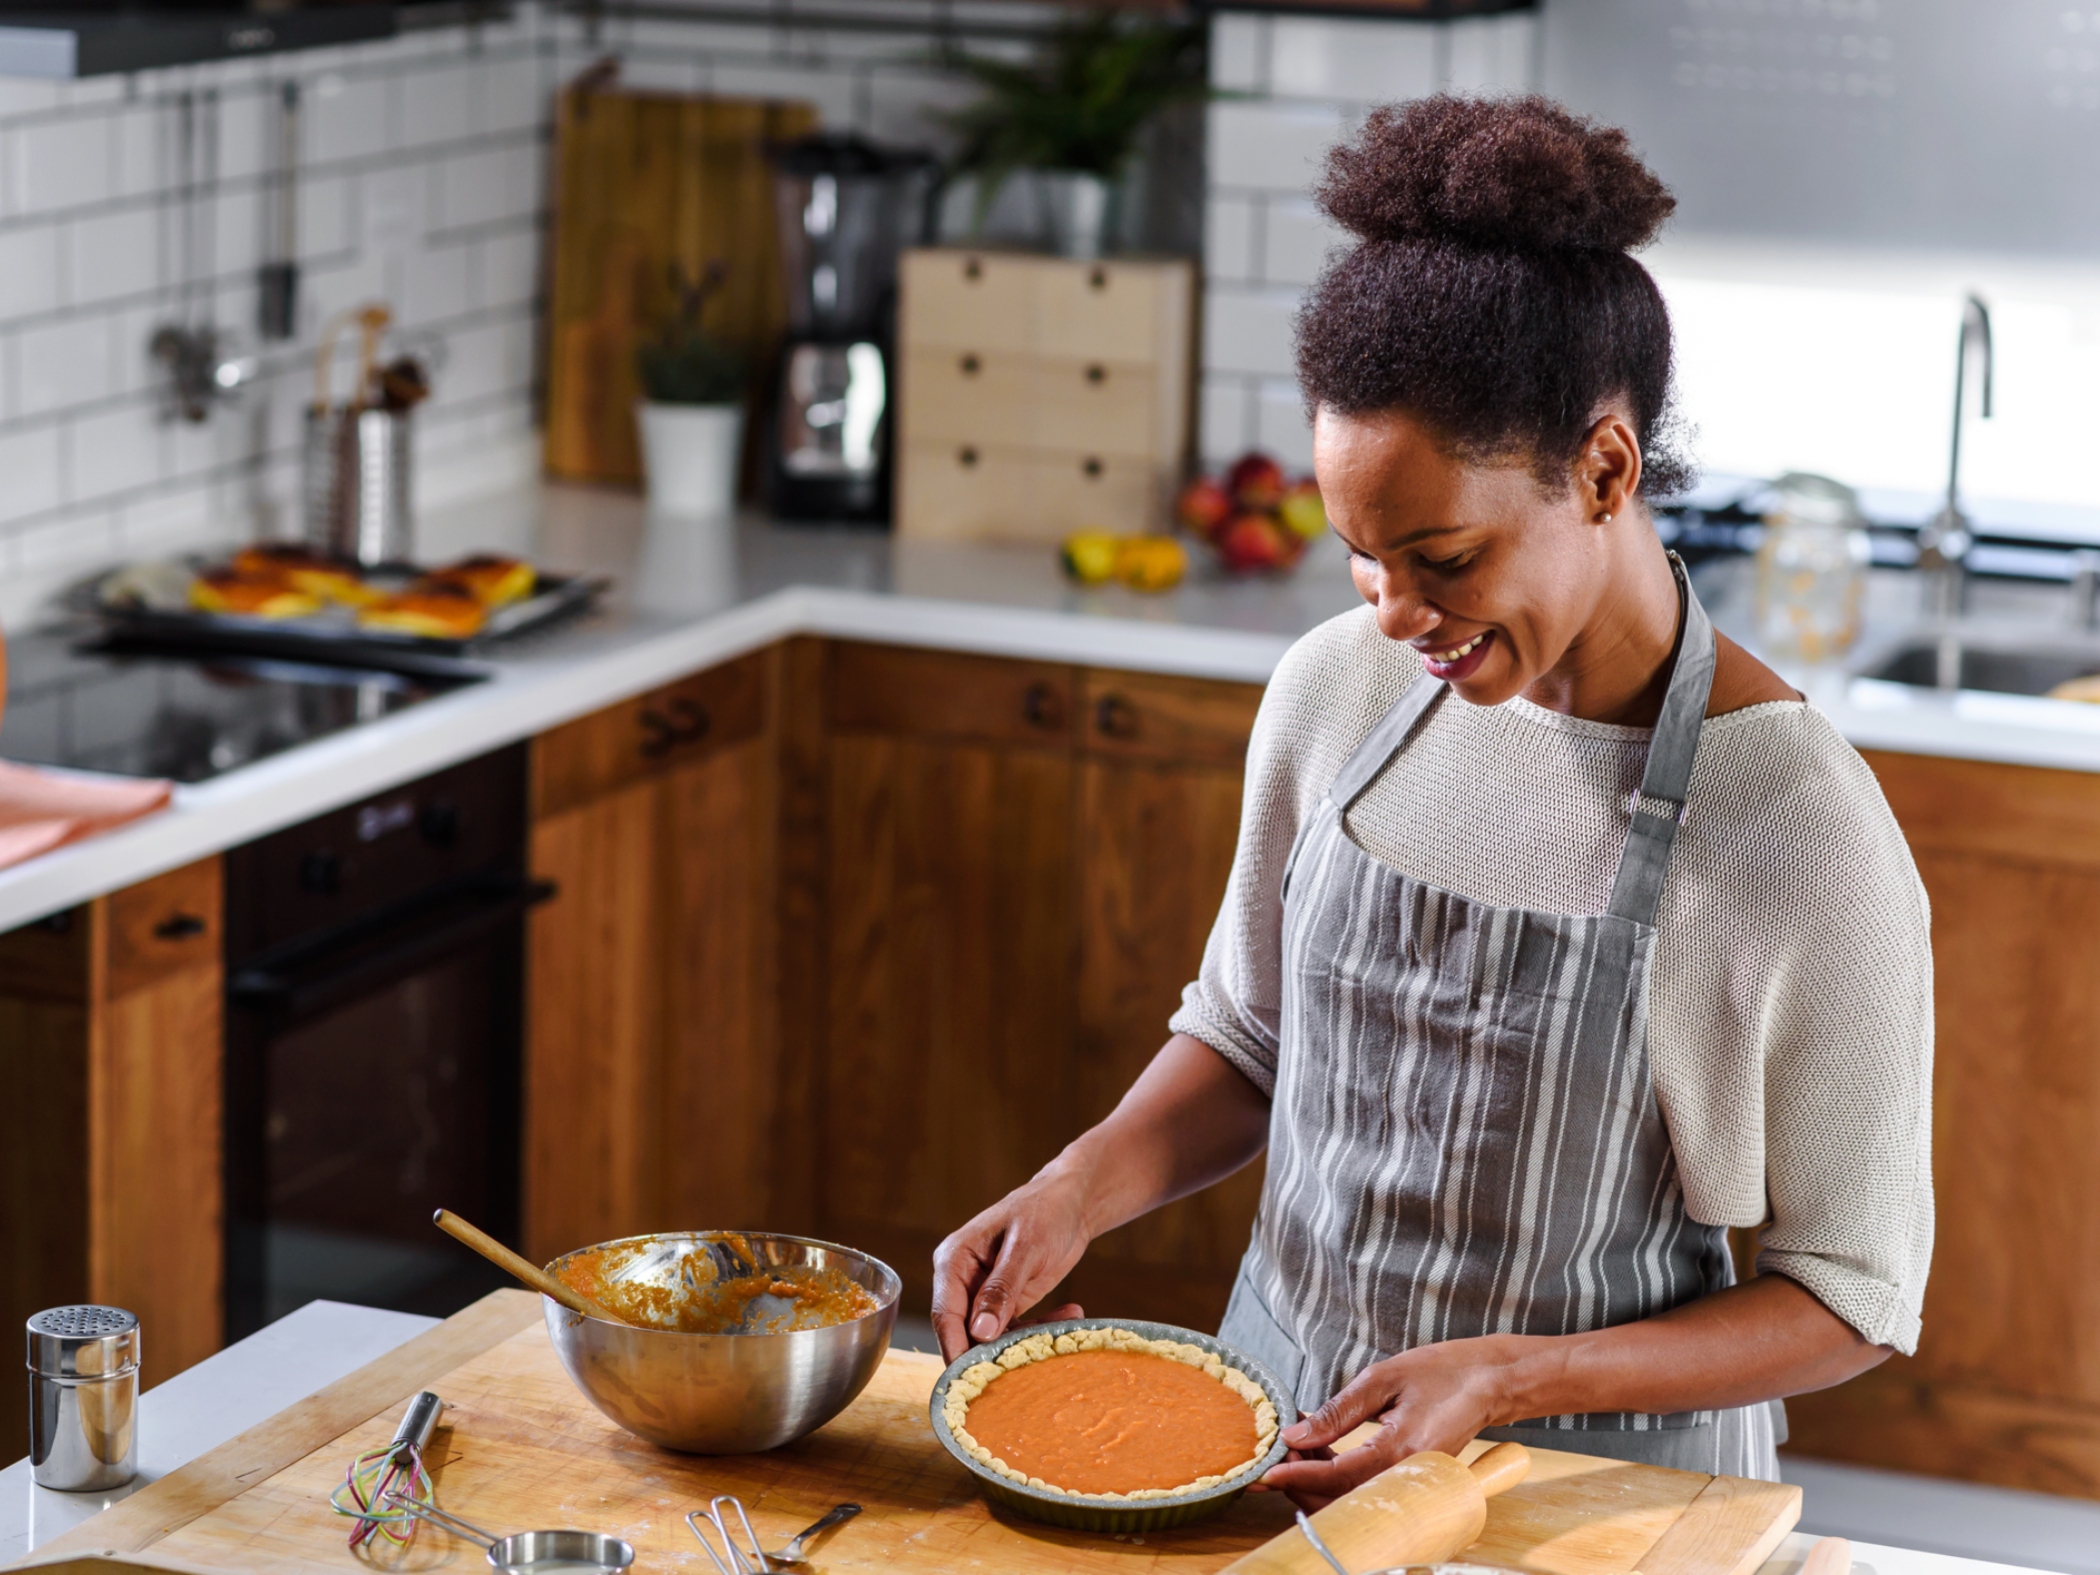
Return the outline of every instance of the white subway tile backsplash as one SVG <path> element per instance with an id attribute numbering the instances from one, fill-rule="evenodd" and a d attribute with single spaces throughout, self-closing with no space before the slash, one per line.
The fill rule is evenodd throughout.
<path id="1" fill-rule="evenodd" d="M 481 107 L 477 85 L 482 69 L 470 61 L 419 71 L 401 81 L 401 148 L 413 150 L 459 141 L 474 134 Z"/>
<path id="2" fill-rule="evenodd" d="M 70 306 L 90 305 L 144 294 L 156 285 L 158 232 L 154 213 L 145 208 L 131 208 L 72 220 L 66 233 L 66 292 Z"/>
<path id="3" fill-rule="evenodd" d="M 1422 96 L 1437 90 L 1438 28 L 1402 20 L 1364 20 L 1281 15 L 1273 21 L 1268 90 L 1276 96 L 1377 103 Z"/>
<path id="4" fill-rule="evenodd" d="M 1259 282 L 1261 277 L 1257 271 L 1256 240 L 1260 218 L 1257 212 L 1257 199 L 1226 195 L 1211 195 L 1206 205 L 1204 255 L 1205 276 L 1213 282 Z"/>
<path id="5" fill-rule="evenodd" d="M 481 86 L 481 133 L 494 134 L 526 130 L 539 124 L 549 104 L 549 94 L 543 85 L 541 61 L 533 55 L 521 53 L 489 59 L 477 72 Z"/>
<path id="6" fill-rule="evenodd" d="M 438 168 L 433 187 L 433 206 L 429 223 L 439 232 L 466 229 L 518 218 L 533 211 L 537 196 L 531 176 L 533 162 L 527 150 L 501 149 L 449 156 Z"/>
<path id="7" fill-rule="evenodd" d="M 1258 278 L 1269 285 L 1304 286 L 1315 281 L 1331 250 L 1348 242 L 1345 232 L 1324 217 L 1310 200 L 1278 197 L 1268 201 Z"/>
<path id="8" fill-rule="evenodd" d="M 218 102 L 218 175 L 222 181 L 242 181 L 259 175 L 274 165 L 279 138 L 276 102 L 255 87 L 221 91 Z"/>
<path id="9" fill-rule="evenodd" d="M 1249 381 L 1240 378 L 1208 377 L 1203 382 L 1200 398 L 1198 445 L 1203 464 L 1215 468 L 1230 464 L 1251 446 L 1253 401 Z"/>
<path id="10" fill-rule="evenodd" d="M 1509 93 L 1531 91 L 1536 85 L 1537 20 L 1530 15 L 1470 18 L 1449 23 L 1449 90 L 1464 93 Z"/>
<path id="11" fill-rule="evenodd" d="M 1213 186 L 1300 194 L 1310 188 L 1328 151 L 1346 132 L 1344 109 L 1334 105 L 1220 101 L 1208 106 L 1209 177 Z"/>
<path id="12" fill-rule="evenodd" d="M 18 127 L 8 132 L 7 211 L 19 215 L 38 214 L 105 201 L 114 189 L 115 157 L 111 123 L 106 116 L 84 115 Z"/>
<path id="13" fill-rule="evenodd" d="M 1208 291 L 1205 306 L 1203 364 L 1206 373 L 1213 371 L 1287 377 L 1293 374 L 1292 318 L 1299 301 L 1297 292 L 1220 286 Z"/>
<path id="14" fill-rule="evenodd" d="M 1257 445 L 1290 469 L 1310 470 L 1313 462 L 1312 435 L 1299 389 L 1294 382 L 1274 380 L 1261 384 L 1256 400 L 1255 418 Z"/>
<path id="15" fill-rule="evenodd" d="M 172 116 L 158 103 L 127 105 L 110 118 L 114 166 L 114 195 L 137 198 L 163 189 L 173 175 L 172 150 L 166 139 Z"/>
<path id="16" fill-rule="evenodd" d="M 491 234 L 480 241 L 482 260 L 482 304 L 486 307 L 515 307 L 534 301 L 540 282 L 540 256 L 542 233 L 536 225 L 507 233 Z"/>
<path id="17" fill-rule="evenodd" d="M 160 444 L 157 413 L 149 403 L 137 402 L 77 417 L 69 425 L 67 496 L 75 503 L 119 496 L 149 486 L 159 479 Z"/>
<path id="18" fill-rule="evenodd" d="M 21 330 L 16 337 L 16 375 L 15 412 L 26 415 L 44 414 L 107 398 L 113 391 L 115 322 L 105 315 L 68 318 Z"/>
<path id="19" fill-rule="evenodd" d="M 333 73 L 317 80 L 305 98 L 306 157 L 316 165 L 367 158 L 386 150 L 392 132 L 392 98 L 387 80 L 376 78 L 355 78 Z"/>
<path id="20" fill-rule="evenodd" d="M 401 296 L 395 304 L 404 324 L 415 325 L 443 321 L 465 314 L 473 305 L 473 256 L 467 244 L 425 246 L 407 255 Z"/>
<path id="21" fill-rule="evenodd" d="M 1217 15 L 1211 25 L 1209 56 L 1211 87 L 1223 92 L 1259 92 L 1269 87 L 1270 18 L 1246 13 L 1228 12 Z"/>
<path id="22" fill-rule="evenodd" d="M 51 310 L 59 304 L 59 230 L 53 226 L 0 229 L 0 321 Z"/>
<path id="23" fill-rule="evenodd" d="M 57 425 L 48 422 L 0 433 L 0 525 L 50 512 L 61 503 L 61 452 Z"/>

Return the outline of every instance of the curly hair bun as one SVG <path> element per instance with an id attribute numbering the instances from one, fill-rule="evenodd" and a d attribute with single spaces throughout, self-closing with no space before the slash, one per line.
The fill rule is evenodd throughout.
<path id="1" fill-rule="evenodd" d="M 1335 147 L 1315 197 L 1340 225 L 1367 241 L 1442 241 L 1492 250 L 1525 251 L 1582 250 L 1631 251 L 1652 239 L 1676 205 L 1669 191 L 1633 152 L 1624 131 L 1597 125 L 1542 97 L 1474 98 L 1441 95 L 1373 111 L 1356 142 Z"/>

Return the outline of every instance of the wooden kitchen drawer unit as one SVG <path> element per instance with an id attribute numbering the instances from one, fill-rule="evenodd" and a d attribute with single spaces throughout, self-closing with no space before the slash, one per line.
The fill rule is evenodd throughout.
<path id="1" fill-rule="evenodd" d="M 218 966 L 222 947 L 223 868 L 221 859 L 212 857 L 120 890 L 107 898 L 107 996 L 122 996 L 189 968 Z"/>
<path id="2" fill-rule="evenodd" d="M 1155 461 L 1123 455 L 1046 451 L 964 442 L 926 442 L 906 444 L 900 459 L 898 503 L 899 533 L 924 540 L 987 540 L 1053 543 L 1080 529 L 1127 534 L 1166 529 L 1173 472 Z"/>
<path id="3" fill-rule="evenodd" d="M 1034 353 L 1036 349 L 1037 271 L 1033 259 L 977 250 L 920 249 L 907 252 L 901 261 L 899 343 L 908 346 L 941 346 L 961 351 Z"/>
<path id="4" fill-rule="evenodd" d="M 1070 745 L 1078 712 L 1078 672 L 1065 665 L 963 655 L 898 646 L 844 642 L 834 646 L 829 683 L 829 721 L 837 729 L 989 742 Z"/>
<path id="5" fill-rule="evenodd" d="M 911 354 L 900 370 L 911 399 L 913 440 L 938 441 L 1145 458 L 1159 454 L 1172 413 L 1163 408 L 1160 379 L 1154 370 L 1142 365 L 923 348 Z"/>
<path id="6" fill-rule="evenodd" d="M 548 731 L 533 742 L 534 818 L 546 818 L 664 770 L 756 736 L 764 723 L 764 656 L 753 654 L 651 691 Z"/>
<path id="7" fill-rule="evenodd" d="M 1180 765 L 1242 766 L 1263 686 L 1090 669 L 1085 673 L 1082 688 L 1084 746 L 1093 753 Z"/>

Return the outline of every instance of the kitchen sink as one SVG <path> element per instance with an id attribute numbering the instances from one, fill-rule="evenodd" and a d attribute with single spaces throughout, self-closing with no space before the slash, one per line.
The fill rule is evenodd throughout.
<path id="1" fill-rule="evenodd" d="M 1954 639 L 1947 641 L 1918 641 L 1898 647 L 1877 665 L 1859 673 L 1860 677 L 1927 688 L 1956 688 L 2043 697 L 2061 683 L 2100 671 L 2100 649 L 2024 648 L 1975 644 Z"/>

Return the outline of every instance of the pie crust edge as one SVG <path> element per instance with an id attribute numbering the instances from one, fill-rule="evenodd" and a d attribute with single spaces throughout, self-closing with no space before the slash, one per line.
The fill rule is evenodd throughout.
<path id="1" fill-rule="evenodd" d="M 978 1362 L 957 1375 L 946 1394 L 942 1415 L 954 1439 L 970 1458 L 1007 1479 L 1041 1491 L 1084 1501 L 1129 1502 L 1175 1498 L 1216 1487 L 1249 1471 L 1267 1455 L 1279 1430 L 1276 1410 L 1260 1384 L 1219 1357 L 1191 1343 L 1151 1339 L 1120 1327 L 1077 1330 L 1058 1335 L 1037 1334 L 1012 1344 L 992 1360 Z M 1099 1349 L 1113 1349 L 1157 1355 L 1203 1370 L 1249 1405 L 1258 1431 L 1254 1453 L 1228 1472 L 1205 1476 L 1173 1488 L 1145 1488 L 1126 1493 L 1079 1494 L 1016 1470 L 984 1448 L 966 1429 L 968 1407 L 993 1380 L 1014 1369 L 1058 1356 Z"/>

